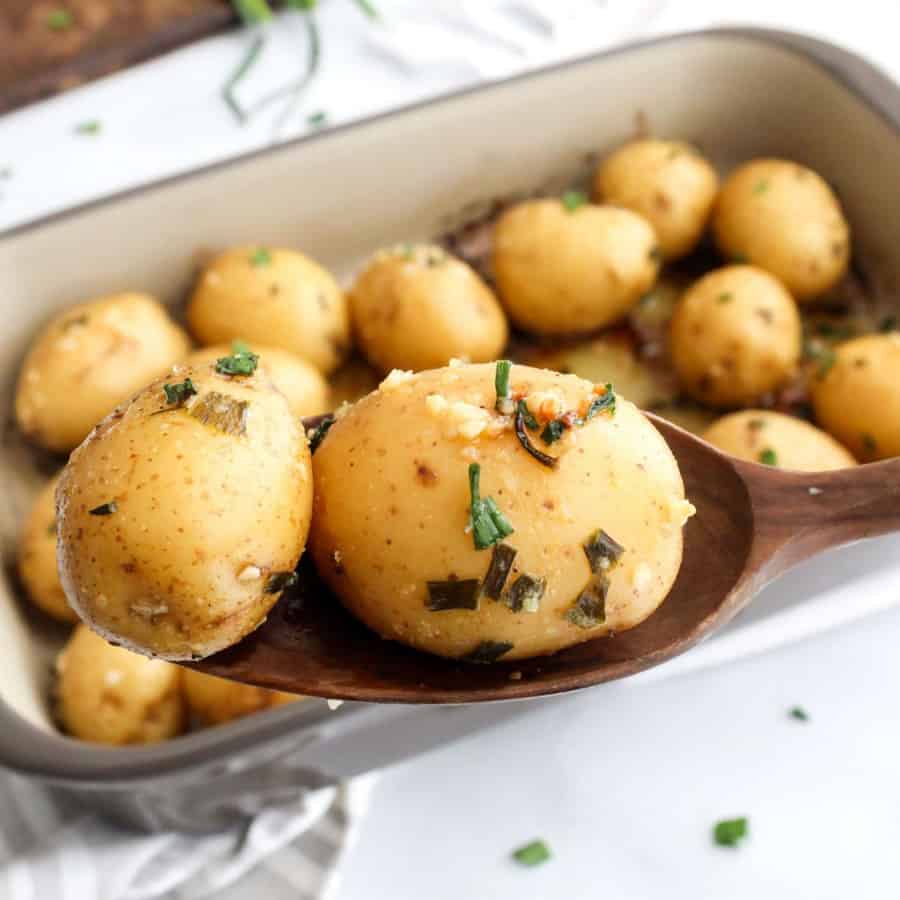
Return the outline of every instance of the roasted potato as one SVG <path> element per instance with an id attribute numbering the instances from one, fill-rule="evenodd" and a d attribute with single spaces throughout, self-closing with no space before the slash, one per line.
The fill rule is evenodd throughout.
<path id="1" fill-rule="evenodd" d="M 258 712 L 303 699 L 301 696 L 235 682 L 188 669 L 184 671 L 183 678 L 184 695 L 190 711 L 202 726 L 212 726 L 222 724 Z"/>

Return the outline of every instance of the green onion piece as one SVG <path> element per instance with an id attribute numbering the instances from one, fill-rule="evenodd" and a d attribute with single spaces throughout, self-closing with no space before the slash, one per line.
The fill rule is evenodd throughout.
<path id="1" fill-rule="evenodd" d="M 503 415 L 512 415 L 515 410 L 515 405 L 510 395 L 509 382 L 510 374 L 512 366 L 512 362 L 508 360 L 498 360 L 496 364 L 495 377 L 495 386 L 496 398 L 495 407 L 497 411 Z"/>
<path id="2" fill-rule="evenodd" d="M 253 251 L 249 258 L 250 264 L 255 267 L 262 267 L 270 265 L 272 261 L 272 257 L 270 252 L 267 248 L 261 247 Z"/>
<path id="3" fill-rule="evenodd" d="M 757 182 L 754 186 L 752 190 L 755 195 L 760 195 L 764 193 L 768 190 L 769 186 L 768 180 L 764 179 Z"/>
<path id="4" fill-rule="evenodd" d="M 327 114 L 323 111 L 319 111 L 312 114 L 307 117 L 307 125 L 311 128 L 317 130 L 325 127 L 328 123 L 328 119 Z"/>
<path id="5" fill-rule="evenodd" d="M 571 212 L 588 203 L 588 199 L 585 193 L 580 191 L 571 190 L 565 192 L 562 196 L 561 201 L 566 211 Z"/>
<path id="6" fill-rule="evenodd" d="M 163 387 L 167 403 L 171 405 L 175 404 L 179 405 L 183 405 L 188 398 L 198 393 L 191 379 L 187 378 L 183 382 L 172 384 L 165 384 Z"/>
<path id="7" fill-rule="evenodd" d="M 748 834 L 748 819 L 744 817 L 734 819 L 722 820 L 716 823 L 713 830 L 713 838 L 715 843 L 720 846 L 731 847 L 736 847 Z"/>
<path id="8" fill-rule="evenodd" d="M 540 606 L 540 602 L 546 590 L 546 579 L 523 573 L 512 584 L 507 594 L 506 603 L 513 612 L 525 611 L 531 613 L 537 612 Z"/>
<path id="9" fill-rule="evenodd" d="M 559 461 L 554 457 L 544 453 L 533 445 L 529 439 L 525 429 L 525 415 L 523 411 L 524 404 L 520 403 L 517 409 L 514 423 L 516 436 L 520 443 L 527 452 L 540 463 L 550 468 L 555 468 Z"/>
<path id="10" fill-rule="evenodd" d="M 790 717 L 796 720 L 805 722 L 809 721 L 810 717 L 806 710 L 798 706 L 790 708 L 789 713 Z"/>
<path id="11" fill-rule="evenodd" d="M 266 0 L 231 0 L 232 6 L 245 24 L 256 24 L 271 19 L 273 15 L 271 8 Z"/>
<path id="12" fill-rule="evenodd" d="M 551 444 L 559 440 L 562 436 L 567 427 L 563 421 L 558 418 L 547 423 L 540 435 L 542 441 L 547 444 Z"/>
<path id="13" fill-rule="evenodd" d="M 256 371 L 258 363 L 259 356 L 251 351 L 239 351 L 233 353 L 229 356 L 219 358 L 216 362 L 215 371 L 220 374 L 236 376 L 246 376 L 251 375 Z"/>
<path id="14" fill-rule="evenodd" d="M 232 353 L 237 354 L 250 354 L 252 351 L 248 344 L 242 340 L 236 339 L 231 342 Z"/>
<path id="15" fill-rule="evenodd" d="M 68 9 L 60 8 L 49 12 L 46 19 L 47 27 L 54 31 L 63 31 L 68 30 L 75 22 L 72 14 Z"/>
<path id="16" fill-rule="evenodd" d="M 236 89 L 238 85 L 246 76 L 257 61 L 265 45 L 265 36 L 257 35 L 249 46 L 245 54 L 233 72 L 226 81 L 221 90 L 221 96 L 239 123 L 244 124 L 249 117 L 249 113 L 241 106 L 236 94 Z"/>
<path id="17" fill-rule="evenodd" d="M 534 431 L 539 429 L 540 425 L 536 417 L 530 412 L 524 399 L 520 399 L 517 404 L 517 413 L 521 413 L 525 426 L 530 430 Z"/>
<path id="18" fill-rule="evenodd" d="M 495 641 L 487 640 L 479 643 L 473 650 L 459 658 L 460 660 L 473 663 L 483 664 L 487 664 L 495 662 L 502 656 L 514 648 L 513 643 L 505 641 Z"/>
<path id="19" fill-rule="evenodd" d="M 606 383 L 604 393 L 594 397 L 591 402 L 585 416 L 585 421 L 589 421 L 601 412 L 609 412 L 610 416 L 614 416 L 616 409 L 616 396 L 612 383 Z"/>
<path id="20" fill-rule="evenodd" d="M 598 529 L 595 533 L 590 536 L 582 546 L 589 563 L 592 574 L 608 570 L 619 561 L 624 552 L 624 547 L 617 542 L 602 529 Z"/>
<path id="21" fill-rule="evenodd" d="M 566 612 L 565 617 L 571 624 L 583 629 L 591 629 L 604 624 L 606 620 L 605 609 L 606 596 L 609 588 L 609 581 L 603 573 L 596 574 L 584 589 L 570 609 Z"/>
<path id="22" fill-rule="evenodd" d="M 481 594 L 493 600 L 499 600 L 518 551 L 510 545 L 505 543 L 498 543 L 493 546 L 491 562 L 484 577 L 481 588 Z"/>
<path id="23" fill-rule="evenodd" d="M 444 581 L 427 581 L 428 598 L 425 605 L 428 610 L 433 612 L 451 610 L 477 610 L 479 605 L 479 581 L 475 579 L 463 579 L 451 578 Z"/>
<path id="24" fill-rule="evenodd" d="M 283 571 L 272 573 L 267 580 L 264 589 L 264 593 L 269 594 L 276 594 L 296 585 L 299 579 L 295 571 Z"/>
<path id="25" fill-rule="evenodd" d="M 759 454 L 758 458 L 760 463 L 769 466 L 778 466 L 778 461 L 777 454 L 772 448 L 764 448 Z"/>
<path id="26" fill-rule="evenodd" d="M 325 416 L 309 437 L 309 447 L 311 453 L 315 453 L 336 420 L 334 416 L 329 414 Z"/>
<path id="27" fill-rule="evenodd" d="M 102 123 L 98 120 L 90 120 L 77 124 L 75 127 L 75 133 L 81 135 L 94 136 L 100 133 L 102 129 Z"/>
<path id="28" fill-rule="evenodd" d="M 471 463 L 468 468 L 471 500 L 470 509 L 470 516 L 475 550 L 483 550 L 497 543 L 515 531 L 498 507 L 493 498 L 480 498 L 480 465 L 476 463 Z"/>
<path id="29" fill-rule="evenodd" d="M 246 435 L 247 416 L 249 405 L 249 401 L 239 401 L 228 395 L 213 390 L 194 401 L 188 410 L 188 414 L 202 423 L 211 426 L 224 433 L 234 435 Z"/>
<path id="30" fill-rule="evenodd" d="M 550 859 L 552 855 L 548 846 L 543 840 L 537 839 L 513 851 L 512 856 L 514 860 L 522 865 L 530 867 L 539 865 Z"/>
<path id="31" fill-rule="evenodd" d="M 370 0 L 354 0 L 357 6 L 365 15 L 371 19 L 376 20 L 380 20 L 380 15 L 377 9 Z"/>
<path id="32" fill-rule="evenodd" d="M 116 512 L 118 508 L 116 501 L 109 501 L 88 511 L 90 515 L 99 516 L 105 516 L 110 515 Z"/>

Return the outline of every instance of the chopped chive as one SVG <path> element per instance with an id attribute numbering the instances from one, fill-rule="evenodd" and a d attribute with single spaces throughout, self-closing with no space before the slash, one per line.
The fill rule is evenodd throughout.
<path id="1" fill-rule="evenodd" d="M 171 405 L 175 404 L 179 405 L 183 405 L 188 398 L 198 393 L 191 379 L 187 378 L 183 382 L 172 384 L 165 384 L 163 387 L 167 403 Z"/>
<path id="2" fill-rule="evenodd" d="M 769 187 L 769 183 L 767 179 L 764 179 L 759 181 L 754 185 L 753 190 L 753 194 L 757 195 L 761 195 L 767 191 Z"/>
<path id="3" fill-rule="evenodd" d="M 517 412 L 521 414 L 525 424 L 528 429 L 533 431 L 538 430 L 540 426 L 538 421 L 534 415 L 530 412 L 524 399 L 520 399 L 517 404 Z"/>
<path id="4" fill-rule="evenodd" d="M 717 298 L 717 303 L 724 304 L 732 301 L 734 296 L 732 292 L 724 292 L 719 294 Z"/>
<path id="5" fill-rule="evenodd" d="M 588 199 L 585 193 L 580 191 L 571 190 L 565 192 L 562 196 L 561 201 L 567 212 L 572 212 L 584 205 L 588 203 Z"/>
<path id="6" fill-rule="evenodd" d="M 588 421 L 601 412 L 609 411 L 610 416 L 614 416 L 616 409 L 616 395 L 612 383 L 606 383 L 604 393 L 596 396 L 591 402 L 585 416 L 585 421 Z"/>
<path id="7" fill-rule="evenodd" d="M 263 35 L 257 35 L 251 43 L 235 69 L 221 88 L 221 95 L 224 101 L 240 124 L 245 123 L 249 117 L 248 113 L 241 105 L 236 94 L 236 89 L 239 84 L 246 76 L 257 61 L 264 47 L 266 39 Z"/>
<path id="8" fill-rule="evenodd" d="M 274 594 L 279 593 L 295 585 L 299 580 L 296 572 L 292 571 L 273 572 L 267 579 L 264 589 L 264 593 L 269 594 Z"/>
<path id="9" fill-rule="evenodd" d="M 90 515 L 99 516 L 106 516 L 115 513 L 118 509 L 116 501 L 110 501 L 94 508 L 88 511 Z"/>
<path id="10" fill-rule="evenodd" d="M 803 707 L 795 706 L 789 710 L 790 717 L 796 720 L 805 722 L 810 720 L 810 718 L 807 712 Z"/>
<path id="11" fill-rule="evenodd" d="M 735 847 L 748 836 L 748 819 L 744 817 L 734 819 L 722 820 L 716 823 L 713 829 L 713 840 L 718 846 Z"/>
<path id="12" fill-rule="evenodd" d="M 542 441 L 547 444 L 552 444 L 559 440 L 562 436 L 567 426 L 561 419 L 554 419 L 547 423 L 540 435 Z"/>
<path id="13" fill-rule="evenodd" d="M 502 656 L 512 650 L 514 646 L 512 642 L 487 640 L 479 643 L 473 650 L 458 659 L 468 662 L 484 664 L 492 663 L 496 661 Z"/>
<path id="14" fill-rule="evenodd" d="M 77 135 L 94 136 L 100 133 L 102 129 L 102 123 L 98 120 L 90 120 L 77 124 L 74 129 Z"/>
<path id="15" fill-rule="evenodd" d="M 271 8 L 266 0 L 231 0 L 232 6 L 245 24 L 256 24 L 271 19 L 273 15 Z"/>
<path id="16" fill-rule="evenodd" d="M 592 574 L 609 569 L 618 562 L 626 549 L 616 541 L 602 529 L 599 529 L 587 539 L 582 546 L 589 563 Z"/>
<path id="17" fill-rule="evenodd" d="M 202 423 L 211 426 L 224 433 L 234 435 L 245 435 L 247 428 L 247 417 L 249 406 L 249 401 L 239 401 L 228 395 L 215 391 L 211 391 L 195 401 L 188 409 L 188 414 Z"/>
<path id="18" fill-rule="evenodd" d="M 537 612 L 546 589 L 546 579 L 523 573 L 514 581 L 509 590 L 506 599 L 507 604 L 513 612 L 525 611 L 530 613 Z"/>
<path id="19" fill-rule="evenodd" d="M 251 351 L 237 351 L 228 356 L 217 359 L 215 366 L 215 370 L 218 374 L 237 376 L 245 376 L 252 375 L 257 368 L 259 356 Z"/>
<path id="20" fill-rule="evenodd" d="M 370 0 L 354 0 L 357 6 L 365 15 L 371 19 L 376 20 L 380 20 L 380 15 L 377 9 Z"/>
<path id="21" fill-rule="evenodd" d="M 515 434 L 520 443 L 527 452 L 539 462 L 549 468 L 555 468 L 559 461 L 554 457 L 544 453 L 533 445 L 529 439 L 525 429 L 525 417 L 522 407 L 525 405 L 520 403 L 517 410 L 514 422 L 515 426 Z"/>
<path id="22" fill-rule="evenodd" d="M 231 342 L 231 349 L 233 354 L 250 354 L 252 351 L 248 344 L 244 341 L 240 339 L 236 339 Z"/>
<path id="23" fill-rule="evenodd" d="M 470 507 L 470 519 L 475 549 L 483 550 L 497 543 L 514 532 L 513 526 L 509 523 L 492 498 L 480 498 L 480 464 L 471 462 L 468 469 L 471 500 Z"/>
<path id="24" fill-rule="evenodd" d="M 493 546 L 491 561 L 482 583 L 481 593 L 493 600 L 499 600 L 518 551 L 510 545 L 505 543 L 498 543 Z"/>
<path id="25" fill-rule="evenodd" d="M 270 252 L 267 248 L 261 247 L 254 250 L 249 259 L 250 264 L 255 267 L 264 267 L 270 265 L 272 261 L 272 257 Z"/>
<path id="26" fill-rule="evenodd" d="M 591 629 L 606 623 L 606 598 L 610 584 L 605 575 L 599 573 L 594 575 L 572 606 L 565 612 L 565 618 L 572 624 L 583 629 Z"/>
<path id="27" fill-rule="evenodd" d="M 509 381 L 512 366 L 512 362 L 508 360 L 499 360 L 496 362 L 495 379 L 495 388 L 496 398 L 495 407 L 498 412 L 504 415 L 511 415 L 516 409 L 510 394 Z"/>
<path id="28" fill-rule="evenodd" d="M 462 609 L 471 610 L 477 610 L 479 605 L 479 581 L 475 579 L 464 579 L 450 578 L 443 581 L 427 581 L 428 598 L 425 604 L 427 609 L 431 612 Z"/>
<path id="29" fill-rule="evenodd" d="M 759 454 L 758 459 L 761 464 L 771 466 L 778 466 L 778 460 L 777 453 L 772 448 L 764 448 Z"/>
<path id="30" fill-rule="evenodd" d="M 334 416 L 329 414 L 325 416 L 309 437 L 309 447 L 311 453 L 315 453 L 336 420 Z"/>
<path id="31" fill-rule="evenodd" d="M 307 117 L 307 125 L 312 129 L 317 130 L 325 127 L 328 123 L 328 119 L 327 114 L 323 111 L 319 111 L 312 114 Z"/>
<path id="32" fill-rule="evenodd" d="M 64 31 L 69 29 L 74 23 L 74 19 L 72 13 L 67 9 L 63 8 L 59 8 L 49 12 L 46 19 L 47 27 L 54 31 Z"/>
<path id="33" fill-rule="evenodd" d="M 539 865 L 550 859 L 552 855 L 548 846 L 543 840 L 537 839 L 517 849 L 512 852 L 512 858 L 521 865 L 531 867 Z"/>

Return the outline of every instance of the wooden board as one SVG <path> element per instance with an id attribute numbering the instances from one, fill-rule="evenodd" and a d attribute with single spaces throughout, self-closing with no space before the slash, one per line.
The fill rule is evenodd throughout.
<path id="1" fill-rule="evenodd" d="M 222 30 L 235 23 L 236 18 L 228 0 L 0 0 L 0 113 L 58 93 Z M 62 9 L 71 14 L 71 25 L 54 28 L 54 14 Z"/>

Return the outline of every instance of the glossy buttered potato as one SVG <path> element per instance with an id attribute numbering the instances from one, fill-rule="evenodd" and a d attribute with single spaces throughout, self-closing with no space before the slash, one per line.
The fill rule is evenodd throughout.
<path id="1" fill-rule="evenodd" d="M 810 387 L 815 416 L 819 424 L 849 448 L 863 462 L 900 455 L 900 332 L 861 336 L 837 346 L 834 362 L 824 374 L 811 380 Z"/>
<path id="2" fill-rule="evenodd" d="M 704 276 L 687 291 L 677 305 L 670 326 L 670 345 L 672 362 L 684 389 L 696 399 L 708 405 L 725 407 L 751 404 L 765 394 L 779 387 L 795 373 L 801 354 L 802 326 L 795 302 L 777 279 L 757 267 L 740 265 L 721 268 Z"/>
<path id="3" fill-rule="evenodd" d="M 379 252 L 358 276 L 349 294 L 353 330 L 358 347 L 371 364 L 385 374 L 394 368 L 417 371 L 446 365 L 453 357 L 477 363 L 489 361 L 500 356 L 509 336 L 505 315 L 492 291 L 469 265 L 436 246 L 407 244 Z"/>
<path id="4" fill-rule="evenodd" d="M 70 603 L 89 625 L 104 636 L 137 651 L 173 660 L 202 658 L 232 644 L 261 624 L 291 575 L 304 548 L 311 510 L 312 491 L 309 450 L 301 425 L 264 373 L 228 375 L 211 366 L 182 369 L 152 384 L 104 420 L 72 456 L 56 489 L 60 576 Z M 188 379 L 197 393 L 183 391 Z"/>
<path id="5" fill-rule="evenodd" d="M 856 466 L 856 461 L 847 449 L 822 430 L 800 419 L 769 410 L 752 409 L 729 414 L 719 419 L 702 434 L 703 438 L 724 452 L 741 459 L 791 470 L 816 472 Z"/>
<path id="6" fill-rule="evenodd" d="M 671 260 L 681 258 L 693 250 L 701 238 L 714 203 L 719 185 L 717 173 L 710 163 L 690 145 L 683 142 L 654 139 L 642 139 L 627 143 L 602 161 L 595 174 L 593 186 L 595 199 L 599 202 L 627 208 L 643 216 L 654 227 L 664 259 Z"/>
<path id="7" fill-rule="evenodd" d="M 331 410 L 331 395 L 328 383 L 319 370 L 305 359 L 282 349 L 254 343 L 250 350 L 258 355 L 260 368 L 271 380 L 276 389 L 284 396 L 293 415 L 299 417 L 315 416 Z M 188 366 L 207 366 L 232 353 L 235 348 L 229 344 L 221 344 L 195 351 L 182 362 Z"/>
<path id="8" fill-rule="evenodd" d="M 414 375 L 396 373 L 334 424 L 313 457 L 315 498 L 310 547 L 319 573 L 351 611 L 381 635 L 445 657 L 512 660 L 547 653 L 640 623 L 662 602 L 678 572 L 682 549 L 682 526 L 691 512 L 676 462 L 662 437 L 631 403 L 618 396 L 613 415 L 607 410 L 564 431 L 558 441 L 546 444 L 539 435 L 548 422 L 573 411 L 585 417 L 590 404 L 606 393 L 580 377 L 513 365 L 510 383 L 513 396 L 522 397 L 541 430 L 528 432 L 536 449 L 560 457 L 554 469 L 541 464 L 517 439 L 512 419 L 495 411 L 495 365 L 474 365 L 438 369 Z M 502 540 L 516 555 L 501 588 L 485 583 L 495 550 L 475 548 L 484 523 L 482 498 L 490 498 L 513 531 Z M 600 528 L 622 547 L 620 556 L 597 548 L 591 566 L 584 545 L 597 542 Z M 473 505 L 471 465 L 477 464 L 480 496 Z"/>
<path id="9" fill-rule="evenodd" d="M 620 320 L 653 284 L 658 274 L 660 252 L 652 226 L 643 218 L 627 209 L 583 203 L 578 206 L 552 198 L 518 204 L 502 214 L 494 229 L 492 265 L 501 301 L 512 321 L 524 330 L 547 335 L 587 332 Z"/>
<path id="10" fill-rule="evenodd" d="M 20 430 L 32 441 L 55 452 L 68 452 L 79 444 L 101 418 L 187 354 L 191 346 L 187 334 L 169 318 L 164 308 L 152 297 L 139 293 L 123 293 L 76 305 L 55 316 L 35 339 L 24 362 L 17 385 L 15 403 L 16 418 Z"/>
<path id="11" fill-rule="evenodd" d="M 716 203 L 712 222 L 716 243 L 726 257 L 760 266 L 778 277 L 797 300 L 802 301 L 820 296 L 837 283 L 847 270 L 850 257 L 850 231 L 838 199 L 823 178 L 805 166 L 779 159 L 757 159 L 741 165 L 725 181 Z"/>
<path id="12" fill-rule="evenodd" d="M 183 674 L 184 696 L 191 714 L 204 726 L 218 725 L 265 710 L 303 699 L 301 696 L 248 685 L 186 669 Z"/>
<path id="13" fill-rule="evenodd" d="M 54 478 L 43 487 L 37 496 L 19 537 L 18 554 L 18 572 L 30 600 L 45 613 L 63 623 L 75 623 L 79 619 L 68 603 L 57 573 L 55 489 L 59 478 Z"/>
<path id="14" fill-rule="evenodd" d="M 82 740 L 111 745 L 128 745 L 154 743 L 173 737 L 182 731 L 186 723 L 185 708 L 181 691 L 181 673 L 178 667 L 164 661 L 151 659 L 112 645 L 83 625 L 79 625 L 57 660 L 57 690 L 58 712 L 62 725 L 69 734 Z"/>
<path id="15" fill-rule="evenodd" d="M 313 260 L 294 250 L 247 246 L 228 250 L 209 263 L 199 278 L 188 305 L 187 318 L 190 329 L 201 344 L 227 343 L 236 339 L 281 348 L 306 359 L 326 375 L 334 370 L 346 356 L 350 346 L 350 322 L 346 298 L 332 275 Z"/>

